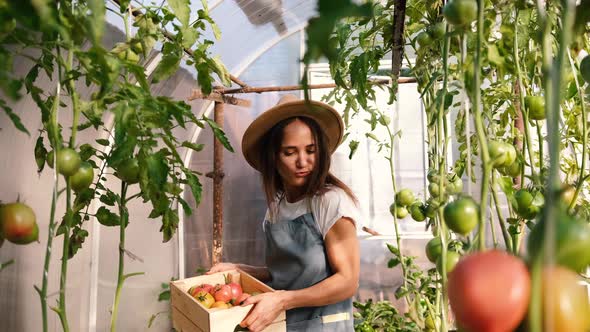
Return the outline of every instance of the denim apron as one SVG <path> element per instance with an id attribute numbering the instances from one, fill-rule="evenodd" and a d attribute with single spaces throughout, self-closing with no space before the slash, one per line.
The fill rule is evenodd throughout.
<path id="1" fill-rule="evenodd" d="M 270 286 L 278 290 L 297 290 L 312 286 L 327 278 L 333 274 L 329 265 L 323 238 L 311 213 L 307 213 L 289 221 L 281 221 L 274 223 L 265 220 L 264 224 L 266 240 L 266 263 L 271 276 Z M 320 307 L 304 307 L 292 309 L 286 312 L 287 332 L 354 332 L 352 312 L 352 298 L 340 302 Z"/>

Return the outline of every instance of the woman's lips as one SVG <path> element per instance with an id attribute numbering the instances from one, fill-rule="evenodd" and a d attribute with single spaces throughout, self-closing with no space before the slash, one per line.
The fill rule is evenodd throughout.
<path id="1" fill-rule="evenodd" d="M 296 177 L 300 178 L 305 177 L 311 173 L 309 172 L 298 172 L 294 174 L 296 175 Z"/>

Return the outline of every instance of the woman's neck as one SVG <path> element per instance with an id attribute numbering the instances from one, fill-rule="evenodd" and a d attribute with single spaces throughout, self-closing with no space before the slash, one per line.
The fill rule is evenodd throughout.
<path id="1" fill-rule="evenodd" d="M 304 188 L 286 188 L 285 193 L 285 197 L 287 201 L 287 202 L 292 203 L 296 202 L 300 200 L 304 197 L 305 193 Z"/>

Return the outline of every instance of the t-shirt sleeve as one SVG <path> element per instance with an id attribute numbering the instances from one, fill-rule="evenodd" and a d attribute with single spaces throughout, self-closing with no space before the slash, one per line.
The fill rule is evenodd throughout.
<path id="1" fill-rule="evenodd" d="M 312 201 L 312 211 L 319 229 L 324 238 L 333 225 L 340 219 L 344 217 L 350 218 L 357 229 L 361 223 L 360 218 L 360 212 L 356 203 L 341 188 L 335 187 L 321 196 L 317 196 Z"/>

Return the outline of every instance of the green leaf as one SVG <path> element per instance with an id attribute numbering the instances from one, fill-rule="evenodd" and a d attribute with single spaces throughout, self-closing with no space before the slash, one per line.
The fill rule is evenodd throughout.
<path id="1" fill-rule="evenodd" d="M 12 111 L 12 109 L 6 105 L 4 101 L 0 99 L 0 106 L 3 109 L 10 119 L 15 127 L 22 132 L 26 133 L 30 137 L 30 133 L 22 123 L 20 117 Z"/>
<path id="2" fill-rule="evenodd" d="M 181 29 L 182 37 L 182 46 L 186 49 L 190 49 L 194 45 L 198 38 L 200 34 L 197 30 L 191 27 L 184 27 Z"/>
<path id="3" fill-rule="evenodd" d="M 132 0 L 118 0 L 119 5 L 120 9 L 120 12 L 123 13 L 126 11 L 127 11 L 129 5 L 131 1 Z"/>
<path id="4" fill-rule="evenodd" d="M 192 170 L 187 169 L 183 169 L 188 184 L 191 189 L 194 198 L 197 205 L 200 203 L 202 194 L 202 186 L 197 176 L 190 171 Z"/>
<path id="5" fill-rule="evenodd" d="M 224 64 L 223 64 L 218 56 L 215 57 L 210 59 L 208 59 L 208 63 L 213 71 L 214 72 L 216 73 L 221 80 L 223 85 L 227 86 L 231 86 L 232 82 L 231 81 L 230 75 Z"/>
<path id="6" fill-rule="evenodd" d="M 109 140 L 107 139 L 98 139 L 97 138 L 96 143 L 103 146 L 109 146 Z"/>
<path id="7" fill-rule="evenodd" d="M 168 4 L 182 25 L 182 26 L 186 27 L 189 26 L 190 13 L 189 0 L 168 0 Z"/>
<path id="8" fill-rule="evenodd" d="M 352 158 L 356 151 L 359 145 L 359 141 L 353 140 L 352 139 L 349 143 L 350 152 L 349 155 L 349 159 L 353 159 Z"/>
<path id="9" fill-rule="evenodd" d="M 181 57 L 175 54 L 165 54 L 152 75 L 152 82 L 156 83 L 168 78 L 172 75 L 179 69 Z"/>
<path id="10" fill-rule="evenodd" d="M 170 290 L 164 290 L 166 291 L 161 292 L 158 297 L 158 301 L 169 301 L 170 299 Z"/>
<path id="11" fill-rule="evenodd" d="M 81 249 L 82 245 L 89 234 L 86 230 L 82 229 L 79 227 L 75 227 L 72 232 L 72 234 L 70 237 L 69 247 L 68 258 L 72 259 L 79 249 Z"/>
<path id="12" fill-rule="evenodd" d="M 198 152 L 199 151 L 200 151 L 204 148 L 204 144 L 190 143 L 192 142 L 184 141 L 181 146 L 184 147 L 186 147 Z"/>
<path id="13" fill-rule="evenodd" d="M 387 266 L 388 264 L 388 268 L 392 268 L 395 267 L 401 263 L 402 262 L 398 259 L 400 258 L 393 258 L 389 260 Z"/>
<path id="14" fill-rule="evenodd" d="M 106 208 L 105 207 L 101 207 L 97 210 L 96 215 L 96 217 L 99 223 L 100 223 L 105 226 L 119 226 L 120 224 L 120 218 L 117 214 L 113 213 Z"/>
<path id="15" fill-rule="evenodd" d="M 203 116 L 204 119 L 211 128 L 213 131 L 214 135 L 223 145 L 228 151 L 233 152 L 234 152 L 234 150 L 225 134 L 221 128 L 211 119 L 210 119 L 205 116 Z"/>
<path id="16" fill-rule="evenodd" d="M 106 193 L 101 195 L 99 199 L 100 201 L 106 205 L 110 206 L 114 206 L 117 201 L 118 201 L 119 197 L 113 192 L 109 190 Z"/>
<path id="17" fill-rule="evenodd" d="M 105 18 L 105 1 L 101 0 L 88 0 L 88 5 L 92 13 L 87 16 L 87 19 L 89 23 L 89 29 L 91 32 L 92 40 L 95 45 L 99 45 L 101 43 L 104 30 Z"/>
<path id="18" fill-rule="evenodd" d="M 391 244 L 387 243 L 386 245 L 388 249 L 391 253 L 395 255 L 399 255 L 400 254 L 399 249 Z"/>

